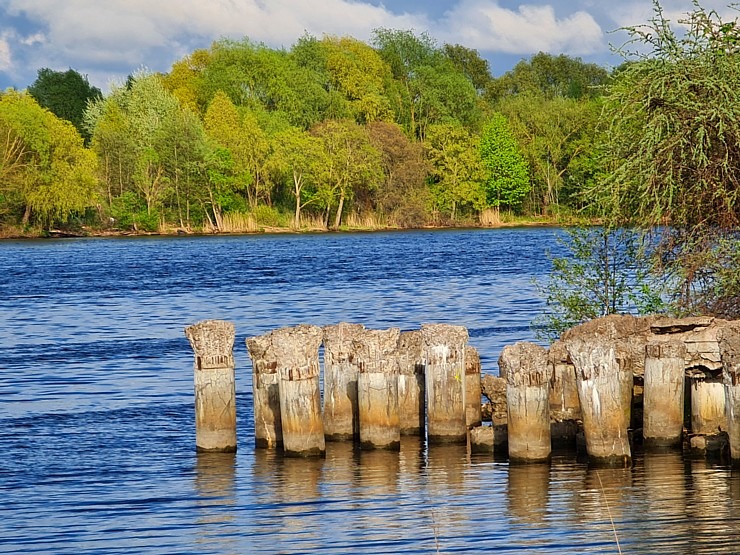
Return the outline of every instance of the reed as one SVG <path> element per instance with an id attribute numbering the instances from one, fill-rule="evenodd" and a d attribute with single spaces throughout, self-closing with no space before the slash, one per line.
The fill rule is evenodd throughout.
<path id="1" fill-rule="evenodd" d="M 260 231 L 255 218 L 251 213 L 235 212 L 230 212 L 223 215 L 222 220 L 222 225 L 220 231 L 227 233 L 247 233 Z"/>
<path id="2" fill-rule="evenodd" d="M 352 212 L 347 215 L 345 223 L 345 227 L 352 229 L 375 230 L 385 228 L 387 227 L 385 217 L 372 212 L 357 213 Z"/>

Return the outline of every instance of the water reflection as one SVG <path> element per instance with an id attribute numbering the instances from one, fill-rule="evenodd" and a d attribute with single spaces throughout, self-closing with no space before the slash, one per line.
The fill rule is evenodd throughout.
<path id="1" fill-rule="evenodd" d="M 540 464 L 518 464 L 509 466 L 507 484 L 507 494 L 508 512 L 516 520 L 526 524 L 541 524 L 546 516 L 549 494 L 550 472 L 551 468 L 549 462 Z"/>
<path id="2" fill-rule="evenodd" d="M 235 519 L 235 510 L 237 505 L 235 477 L 236 459 L 236 453 L 206 453 L 196 454 L 195 477 L 195 489 L 197 493 L 197 505 L 198 509 L 196 545 L 202 546 L 201 550 L 213 551 L 226 554 L 239 553 L 239 547 L 235 537 L 225 531 L 233 526 Z"/>

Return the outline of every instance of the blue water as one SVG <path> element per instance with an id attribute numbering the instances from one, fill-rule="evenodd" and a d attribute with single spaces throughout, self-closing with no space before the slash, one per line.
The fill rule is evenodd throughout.
<path id="1" fill-rule="evenodd" d="M 482 551 L 520 553 L 740 553 L 740 476 L 729 468 L 670 454 L 637 457 L 634 469 L 592 471 L 568 454 L 558 454 L 550 465 L 510 466 L 485 455 L 468 455 L 464 447 L 426 447 L 422 440 L 404 440 L 400 453 L 355 452 L 350 444 L 328 444 L 326 460 L 291 460 L 253 447 L 250 365 L 243 339 L 300 322 L 320 325 L 351 321 L 375 328 L 413 329 L 430 321 L 465 325 L 482 356 L 483 371 L 495 373 L 497 356 L 504 345 L 534 338 L 529 322 L 543 308 L 531 279 L 547 275 L 546 249 L 557 249 L 551 229 L 492 230 L 228 237 L 91 239 L 0 242 L 0 553 L 477 553 Z M 185 326 L 209 317 L 230 320 L 237 324 L 238 454 L 195 454 L 191 351 L 182 331 Z"/>

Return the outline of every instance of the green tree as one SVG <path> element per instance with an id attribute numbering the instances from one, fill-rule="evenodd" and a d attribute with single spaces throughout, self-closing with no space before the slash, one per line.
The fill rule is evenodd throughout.
<path id="1" fill-rule="evenodd" d="M 645 26 L 628 28 L 633 40 L 622 50 L 632 61 L 616 73 L 605 100 L 604 115 L 604 165 L 609 171 L 591 192 L 595 204 L 616 221 L 630 222 L 648 229 L 667 224 L 655 262 L 657 271 L 665 272 L 665 281 L 674 284 L 673 298 L 676 311 L 683 313 L 710 313 L 728 317 L 740 316 L 740 289 L 730 275 L 740 271 L 735 265 L 730 272 L 716 273 L 719 258 L 732 263 L 732 258 L 721 257 L 728 241 L 740 248 L 736 230 L 739 222 L 740 161 L 740 27 L 736 21 L 723 21 L 715 11 L 708 11 L 695 2 L 693 10 L 683 19 L 681 32 L 674 31 L 656 0 L 653 19 Z"/>
<path id="2" fill-rule="evenodd" d="M 472 128 L 479 122 L 480 114 L 476 91 L 473 84 L 437 46 L 435 41 L 427 34 L 416 35 L 411 31 L 375 29 L 373 43 L 390 68 L 396 85 L 388 90 L 392 105 L 397 115 L 397 120 L 411 136 L 424 140 L 428 126 L 438 123 L 456 123 Z"/>
<path id="3" fill-rule="evenodd" d="M 90 136 L 83 125 L 83 116 L 88 103 L 98 100 L 102 97 L 101 90 L 89 84 L 87 77 L 70 68 L 65 72 L 55 71 L 48 68 L 38 69 L 37 79 L 27 88 L 29 94 L 43 107 L 49 110 L 60 118 L 71 122 L 81 135 L 89 142 Z"/>
<path id="4" fill-rule="evenodd" d="M 589 183 L 585 180 L 589 177 L 582 172 L 584 160 L 596 154 L 596 130 L 600 109 L 599 100 L 585 99 L 578 100 L 561 97 L 547 98 L 541 95 L 522 95 L 508 98 L 500 103 L 500 110 L 507 115 L 514 133 L 529 164 L 533 185 L 531 210 L 547 214 L 553 211 L 558 212 L 563 198 L 573 204 L 577 203 L 579 196 Z"/>
<path id="5" fill-rule="evenodd" d="M 596 64 L 586 63 L 579 58 L 573 58 L 563 54 L 555 55 L 539 52 L 528 60 L 522 60 L 511 70 L 489 85 L 487 96 L 492 100 L 498 100 L 507 96 L 527 94 L 549 98 L 568 98 L 575 99 L 600 97 L 610 77 L 606 69 Z"/>
<path id="6" fill-rule="evenodd" d="M 569 228 L 557 239 L 566 256 L 551 257 L 552 267 L 547 284 L 538 283 L 538 288 L 546 303 L 546 309 L 532 321 L 539 337 L 553 341 L 568 329 L 585 321 L 612 314 L 624 314 L 637 312 L 642 314 L 658 312 L 664 309 L 661 297 L 661 289 L 651 277 L 645 260 L 646 250 L 643 237 L 637 229 L 623 228 L 614 229 L 607 226 Z"/>
<path id="7" fill-rule="evenodd" d="M 497 210 L 502 206 L 512 209 L 518 208 L 528 193 L 531 187 L 527 162 L 522 154 L 518 144 L 509 127 L 506 117 L 497 112 L 485 127 L 480 140 L 480 156 L 487 175 L 484 186 L 487 204 Z"/>
<path id="8" fill-rule="evenodd" d="M 261 129 L 254 113 L 247 109 L 238 109 L 224 93 L 217 93 L 205 114 L 205 128 L 208 135 L 221 146 L 229 150 L 233 159 L 235 176 L 241 183 L 240 189 L 246 191 L 246 197 L 250 208 L 254 209 L 261 197 L 269 202 L 270 194 L 267 165 L 270 152 L 270 146 L 266 133 Z"/>
<path id="9" fill-rule="evenodd" d="M 456 220 L 462 207 L 478 211 L 485 207 L 486 195 L 483 185 L 484 173 L 480 155 L 478 138 L 459 125 L 447 124 L 437 124 L 429 127 L 425 148 L 432 168 L 431 177 L 432 194 L 436 210 L 448 212 L 452 221 Z"/>
<path id="10" fill-rule="evenodd" d="M 336 205 L 333 229 L 339 228 L 346 203 L 363 190 L 375 189 L 382 178 L 379 152 L 371 145 L 366 130 L 354 122 L 346 120 L 339 121 L 329 120 L 311 129 L 312 134 L 320 139 L 324 150 L 327 162 L 319 177 L 320 186 L 317 201 L 322 203 L 326 210 L 325 219 L 327 226 L 330 210 Z"/>
<path id="11" fill-rule="evenodd" d="M 298 128 L 290 128 L 277 134 L 273 137 L 274 147 L 270 163 L 272 169 L 279 177 L 291 179 L 291 192 L 295 199 L 294 226 L 298 230 L 301 225 L 301 212 L 308 204 L 317 202 L 316 193 L 317 177 L 320 173 L 322 167 L 326 166 L 325 152 L 319 139 Z"/>
<path id="12" fill-rule="evenodd" d="M 0 129 L 3 133 L 4 142 L 0 170 L 0 195 L 9 206 L 14 206 L 22 214 L 21 225 L 28 225 L 34 217 L 42 225 L 49 226 L 57 221 L 66 222 L 73 214 L 82 212 L 96 203 L 96 160 L 94 154 L 84 148 L 83 139 L 71 123 L 62 120 L 49 111 L 41 107 L 30 95 L 9 90 L 0 96 Z"/>

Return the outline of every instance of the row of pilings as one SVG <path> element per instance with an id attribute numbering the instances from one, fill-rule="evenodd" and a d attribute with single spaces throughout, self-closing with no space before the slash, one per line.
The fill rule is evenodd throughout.
<path id="1" fill-rule="evenodd" d="M 590 462 L 597 465 L 625 466 L 631 463 L 635 442 L 640 441 L 646 450 L 682 448 L 709 456 L 720 456 L 728 450 L 732 461 L 740 462 L 740 322 L 706 318 L 675 319 L 616 315 L 593 320 L 569 330 L 548 349 L 529 343 L 519 343 L 504 348 L 499 359 L 500 377 L 484 376 L 483 392 L 492 399 L 497 388 L 504 398 L 505 411 L 498 407 L 498 427 L 473 430 L 474 443 L 479 446 L 502 445 L 508 440 L 508 454 L 511 460 L 538 461 L 549 459 L 552 445 L 576 441 L 576 433 L 582 429 L 582 439 Z M 495 437 L 501 422 L 506 422 L 506 431 Z"/>
<path id="2" fill-rule="evenodd" d="M 327 441 L 354 441 L 364 448 L 399 449 L 401 435 L 425 435 L 430 443 L 465 442 L 470 429 L 473 447 L 505 445 L 510 461 L 536 462 L 549 459 L 553 445 L 574 443 L 580 429 L 590 463 L 621 467 L 631 463 L 635 436 L 642 439 L 646 448 L 688 447 L 705 453 L 722 451 L 726 446 L 733 461 L 740 461 L 740 323 L 710 318 L 667 319 L 654 317 L 608 316 L 572 328 L 548 349 L 527 342 L 505 347 L 499 360 L 500 377 L 483 377 L 484 394 L 493 399 L 491 381 L 502 386 L 495 426 L 481 426 L 481 374 L 479 354 L 469 345 L 466 328 L 432 323 L 414 331 L 365 329 L 361 324 L 340 324 L 323 327 L 304 325 L 276 330 L 245 340 L 252 361 L 255 438 L 258 447 L 278 448 L 291 455 L 322 455 Z M 195 353 L 196 446 L 200 450 L 235 450 L 236 430 L 233 355 L 234 327 L 228 322 L 205 321 L 185 329 Z M 323 393 L 319 350 L 324 345 Z"/>
<path id="3" fill-rule="evenodd" d="M 468 334 L 464 327 L 444 324 L 425 324 L 418 330 L 402 332 L 397 328 L 371 331 L 360 324 L 342 323 L 323 327 L 303 325 L 278 329 L 245 340 L 253 371 L 252 380 L 256 447 L 281 449 L 287 455 L 311 456 L 325 453 L 325 441 L 355 441 L 364 449 L 399 449 L 401 435 L 425 435 L 430 443 L 466 443 L 469 428 L 481 424 L 481 395 L 480 358 L 476 350 L 467 344 Z M 185 332 L 195 353 L 196 448 L 202 451 L 227 451 L 236 449 L 236 425 L 233 351 L 234 327 L 228 322 L 208 320 L 186 328 Z M 319 350 L 323 345 L 323 393 Z"/>

